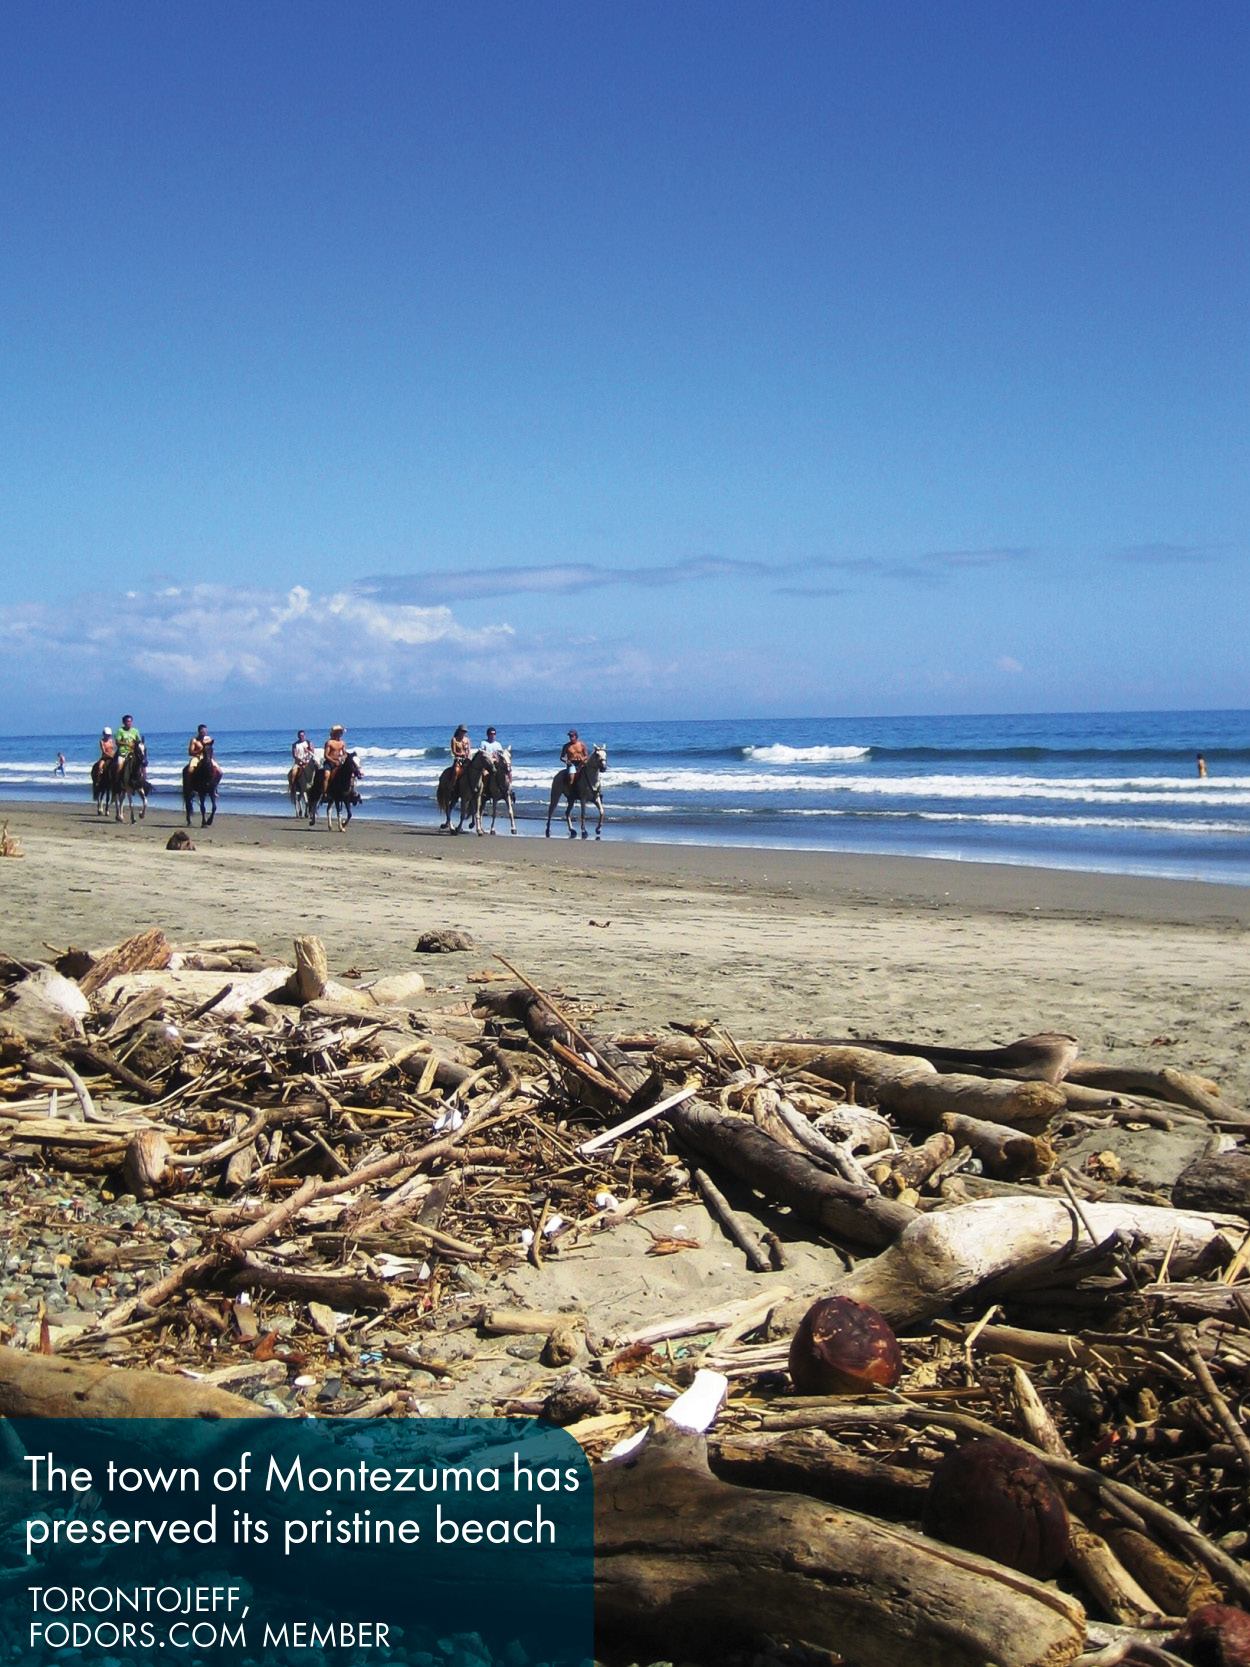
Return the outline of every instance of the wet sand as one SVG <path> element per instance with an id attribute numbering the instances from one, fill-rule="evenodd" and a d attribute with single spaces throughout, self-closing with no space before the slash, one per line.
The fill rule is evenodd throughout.
<path id="1" fill-rule="evenodd" d="M 334 971 L 419 967 L 450 997 L 471 993 L 463 978 L 501 951 L 537 980 L 598 1003 L 606 1026 L 653 1026 L 671 1019 L 716 1018 L 742 1034 L 891 1035 L 978 1045 L 1050 1028 L 1075 1034 L 1087 1055 L 1193 1066 L 1219 1078 L 1232 1099 L 1250 1102 L 1250 888 L 929 859 L 628 843 L 439 835 L 433 828 L 357 819 L 343 836 L 288 818 L 224 814 L 211 830 L 192 829 L 195 853 L 168 853 L 164 841 L 182 818 L 160 809 L 134 828 L 100 821 L 90 807 L 7 804 L 0 811 L 27 855 L 0 863 L 1 946 L 14 954 L 44 954 L 43 944 L 100 946 L 155 923 L 177 941 L 238 935 L 285 956 L 296 931 L 322 936 Z M 466 958 L 417 956 L 413 947 L 420 932 L 449 925 L 471 932 L 480 950 Z"/>

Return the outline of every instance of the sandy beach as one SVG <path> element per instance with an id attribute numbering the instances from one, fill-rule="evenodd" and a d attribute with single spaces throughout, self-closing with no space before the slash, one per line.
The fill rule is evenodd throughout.
<path id="1" fill-rule="evenodd" d="M 444 835 L 399 824 L 357 820 L 342 837 L 288 818 L 223 815 L 212 829 L 194 831 L 195 853 L 168 853 L 164 841 L 181 819 L 158 809 L 136 827 L 102 822 L 89 808 L 10 805 L 4 812 L 26 856 L 0 865 L 5 948 L 14 954 L 41 954 L 43 944 L 104 946 L 145 925 L 160 924 L 174 940 L 240 935 L 287 956 L 295 932 L 316 932 L 327 944 L 332 971 L 421 967 L 436 997 L 468 995 L 463 977 L 501 951 L 534 978 L 600 1006 L 605 1027 L 656 1026 L 672 1019 L 716 1018 L 743 1035 L 882 1035 L 979 1045 L 1049 1029 L 1072 1033 L 1090 1058 L 1141 1058 L 1196 1067 L 1216 1077 L 1234 1102 L 1250 1101 L 1250 888 L 946 861 L 703 847 Z M 419 932 L 448 925 L 471 932 L 481 954 L 448 958 L 413 955 Z"/>

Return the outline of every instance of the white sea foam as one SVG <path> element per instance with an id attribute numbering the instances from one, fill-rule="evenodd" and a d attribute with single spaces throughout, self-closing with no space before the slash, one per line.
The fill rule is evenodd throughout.
<path id="1" fill-rule="evenodd" d="M 816 746 L 801 748 L 792 747 L 782 744 L 764 746 L 746 746 L 741 749 L 743 757 L 757 763 L 783 764 L 851 762 L 869 757 L 872 749 L 861 746 Z"/>

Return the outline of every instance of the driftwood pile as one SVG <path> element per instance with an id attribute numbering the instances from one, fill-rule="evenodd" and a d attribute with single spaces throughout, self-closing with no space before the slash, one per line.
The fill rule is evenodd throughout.
<path id="1" fill-rule="evenodd" d="M 467 1367 L 439 1359 L 453 1307 L 460 1332 L 543 1336 L 544 1379 L 494 1409 L 564 1423 L 597 1460 L 596 1593 L 610 1638 L 654 1629 L 698 1655 L 721 1633 L 797 1638 L 867 1667 L 912 1663 L 1243 1660 L 1218 1604 L 1250 1608 L 1250 1120 L 1191 1072 L 1086 1064 L 1071 1038 L 1043 1034 L 1003 1048 L 939 1050 L 889 1039 L 742 1040 L 712 1025 L 675 1026 L 661 1035 L 587 1035 L 589 1017 L 509 967 L 479 970 L 474 1007 L 421 1008 L 419 975 L 335 984 L 317 939 L 298 939 L 291 964 L 271 965 L 252 943 L 173 946 L 156 930 L 99 954 L 66 949 L 47 964 L 0 958 L 0 1180 L 10 1187 L 10 1269 L 52 1214 L 48 1203 L 11 1208 L 23 1176 L 53 1170 L 92 1199 L 132 1199 L 186 1222 L 185 1243 L 86 1213 L 69 1262 L 105 1298 L 70 1335 L 45 1321 L 0 1350 L 0 1412 L 12 1416 L 279 1414 L 290 1409 L 365 1418 L 438 1411 L 421 1396 Z M 546 1258 L 683 1197 L 700 1200 L 760 1283 L 756 1298 L 664 1316 L 624 1337 L 602 1337 L 584 1317 L 473 1303 L 491 1273 Z M 1040 1455 L 1071 1516 L 1070 1548 L 1057 1580 L 1042 1581 L 919 1532 L 932 1473 L 953 1446 L 991 1435 Z M 902 1377 L 885 1393 L 796 1395 L 788 1374 L 792 1336 L 816 1295 L 866 1304 L 901 1336 Z M 1070 1134 L 1115 1126 L 1203 1129 L 1209 1146 L 1168 1193 L 1117 1183 L 1113 1152 L 1094 1173 L 1063 1161 Z M 826 1247 L 829 1275 L 821 1292 L 787 1286 L 787 1248 L 802 1238 Z M 139 1281 L 120 1301 L 106 1300 L 119 1269 Z M 656 1238 L 654 1253 L 681 1254 L 683 1242 Z"/>

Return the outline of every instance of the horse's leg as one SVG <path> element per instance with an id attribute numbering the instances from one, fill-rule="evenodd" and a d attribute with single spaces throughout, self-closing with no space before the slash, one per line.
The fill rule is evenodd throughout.
<path id="1" fill-rule="evenodd" d="M 600 840 L 604 817 L 604 806 L 601 794 L 596 793 L 595 801 L 598 813 L 598 820 L 595 832 L 595 839 Z"/>
<path id="2" fill-rule="evenodd" d="M 545 832 L 545 837 L 550 838 L 551 834 L 551 822 L 560 793 L 559 786 L 553 788 L 550 800 Z"/>

